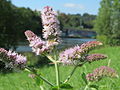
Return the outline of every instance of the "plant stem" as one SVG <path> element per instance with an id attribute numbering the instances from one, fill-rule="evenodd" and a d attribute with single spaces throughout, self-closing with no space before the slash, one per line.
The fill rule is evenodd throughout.
<path id="1" fill-rule="evenodd" d="M 69 76 L 67 78 L 63 83 L 64 83 L 68 82 L 74 73 L 78 66 L 80 66 L 80 67 L 87 62 L 85 61 L 84 63 L 76 65 L 73 69 Z"/>
<path id="2" fill-rule="evenodd" d="M 48 59 L 54 63 L 55 63 L 55 61 L 50 55 L 46 55 Z"/>
<path id="3" fill-rule="evenodd" d="M 55 63 L 55 67 L 56 77 L 56 83 L 59 88 L 60 85 L 60 80 L 59 69 L 59 65 L 56 61 Z"/>
<path id="4" fill-rule="evenodd" d="M 77 64 L 73 69 L 69 76 L 67 78 L 64 82 L 64 83 L 68 82 L 75 71 L 78 66 Z"/>
<path id="5" fill-rule="evenodd" d="M 40 90 L 44 90 L 43 86 L 40 86 Z"/>
<path id="6" fill-rule="evenodd" d="M 39 79 L 41 79 L 45 82 L 51 86 L 55 86 L 54 85 L 42 76 L 40 75 L 37 76 L 41 78 Z"/>
<path id="7" fill-rule="evenodd" d="M 108 66 L 109 68 L 111 61 L 111 59 L 109 59 L 107 67 Z"/>
<path id="8" fill-rule="evenodd" d="M 90 82 L 87 82 L 89 83 L 85 86 L 84 90 L 87 90 L 89 88 Z"/>
<path id="9" fill-rule="evenodd" d="M 45 82 L 51 86 L 55 86 L 54 85 L 42 76 L 37 74 L 38 73 L 34 72 L 35 70 L 28 67 L 25 68 L 28 69 L 29 72 L 32 72 L 41 79 Z"/>

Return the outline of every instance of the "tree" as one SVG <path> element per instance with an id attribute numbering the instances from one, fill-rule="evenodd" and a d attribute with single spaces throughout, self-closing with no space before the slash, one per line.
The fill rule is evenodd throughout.
<path id="1" fill-rule="evenodd" d="M 95 15 L 91 15 L 87 13 L 84 13 L 82 17 L 82 22 L 83 20 L 82 26 L 83 24 L 84 28 L 92 29 L 94 25 L 94 21 L 96 18 L 96 16 Z"/>
<path id="2" fill-rule="evenodd" d="M 99 12 L 96 20 L 95 29 L 97 31 L 98 35 L 98 39 L 102 41 L 106 44 L 113 45 L 120 45 L 120 39 L 119 41 L 120 35 L 120 21 L 119 23 L 120 19 L 119 21 L 120 17 L 120 1 L 118 0 L 102 0 L 101 3 L 101 9 L 100 7 Z"/>
<path id="3" fill-rule="evenodd" d="M 99 12 L 96 20 L 95 29 L 97 31 L 98 35 L 98 39 L 102 41 L 107 44 L 109 43 L 109 40 L 105 40 L 108 39 L 110 37 L 111 33 L 111 23 L 110 25 L 111 20 L 110 17 L 111 19 L 111 0 L 102 0 L 100 4 L 101 5 L 101 9 L 100 7 Z M 103 37 L 105 38 L 107 39 L 103 39 Z M 103 41 L 104 40 L 106 41 Z"/>
<path id="4" fill-rule="evenodd" d="M 15 13 L 13 9 L 13 7 L 10 1 L 4 0 L 0 0 L 0 47 L 3 47 L 8 49 L 9 48 L 13 46 L 14 48 L 16 46 L 17 42 L 17 31 L 15 29 L 16 18 L 14 13 Z"/>
<path id="5" fill-rule="evenodd" d="M 93 29 L 94 23 L 95 18 L 96 20 L 96 15 L 91 15 L 87 13 L 82 14 L 84 15 L 78 14 L 71 14 L 59 13 L 59 19 L 62 24 L 63 28 L 67 28 L 78 29 Z"/>
<path id="6" fill-rule="evenodd" d="M 15 9 L 16 13 L 17 20 L 16 18 L 17 22 L 16 20 L 16 28 L 19 33 L 18 36 L 18 40 L 22 42 L 25 40 L 24 32 L 27 30 L 31 30 L 35 33 L 37 34 L 38 32 L 41 33 L 39 32 L 43 33 L 41 32 L 42 30 L 42 22 L 40 17 L 40 13 L 39 12 L 35 10 L 36 11 L 33 11 L 29 8 L 25 8 L 21 7 L 21 8 L 16 7 Z M 40 35 L 42 34 L 38 34 Z"/>
<path id="7" fill-rule="evenodd" d="M 111 42 L 113 45 L 117 44 L 115 45 L 120 45 L 120 0 L 115 0 L 111 3 L 113 4 L 112 7 L 111 21 L 112 29 L 112 36 L 111 36 L 113 39 L 112 38 Z"/>
<path id="8" fill-rule="evenodd" d="M 12 47 L 13 48 L 15 48 L 16 47 L 18 43 L 22 41 L 22 43 L 25 39 L 24 32 L 27 30 L 31 30 L 35 33 L 37 34 L 39 32 L 40 34 L 39 35 L 43 34 L 42 33 L 42 22 L 40 18 L 40 12 L 36 11 L 33 11 L 29 8 L 22 8 L 24 7 L 19 8 L 14 5 L 8 0 L 0 0 L 0 47 L 3 47 L 8 49 Z"/>

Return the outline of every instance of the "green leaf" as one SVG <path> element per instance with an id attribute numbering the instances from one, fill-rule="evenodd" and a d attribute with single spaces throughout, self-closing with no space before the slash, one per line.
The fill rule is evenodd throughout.
<path id="1" fill-rule="evenodd" d="M 60 88 L 67 89 L 72 89 L 73 87 L 69 84 L 64 83 L 66 84 L 62 84 L 61 83 Z"/>
<path id="2" fill-rule="evenodd" d="M 82 78 L 86 85 L 88 84 L 86 77 L 86 75 L 83 71 L 82 76 Z"/>
<path id="3" fill-rule="evenodd" d="M 98 90 L 99 86 L 97 85 L 89 85 L 90 88 L 94 88 L 94 89 Z"/>
<path id="4" fill-rule="evenodd" d="M 58 90 L 59 87 L 57 86 L 55 86 L 50 89 L 51 90 Z"/>
<path id="5" fill-rule="evenodd" d="M 32 72 L 28 69 L 27 68 L 23 69 L 28 72 Z"/>
<path id="6" fill-rule="evenodd" d="M 37 76 L 35 77 L 35 81 L 38 86 L 43 85 L 43 81 Z"/>

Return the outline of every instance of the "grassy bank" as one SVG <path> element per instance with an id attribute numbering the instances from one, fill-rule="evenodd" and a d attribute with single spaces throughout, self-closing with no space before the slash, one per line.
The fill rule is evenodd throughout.
<path id="1" fill-rule="evenodd" d="M 107 65 L 109 60 L 111 60 L 110 65 L 110 67 L 115 69 L 118 73 L 120 76 L 120 47 L 104 47 L 106 48 L 102 48 L 98 50 L 95 50 L 91 53 L 102 53 L 108 55 L 108 58 L 104 60 L 94 62 L 90 64 L 86 64 L 82 67 L 77 68 L 77 69 L 73 76 L 70 80 L 71 81 L 70 84 L 75 87 L 74 88 L 73 90 L 83 90 L 83 89 L 85 86 L 85 84 L 81 78 L 81 74 L 84 72 L 87 73 L 92 72 L 92 70 L 98 67 L 103 65 Z M 0 74 L 0 90 L 40 90 L 38 86 L 36 86 L 34 81 L 28 77 L 28 73 L 23 71 L 24 72 L 19 72 L 15 73 L 7 74 L 6 75 Z M 118 78 L 109 79 L 111 78 L 106 78 L 104 79 L 103 79 L 99 82 L 96 84 L 101 85 L 102 85 L 99 90 L 120 90 L 120 85 L 119 87 L 120 81 L 120 79 Z M 55 79 L 53 77 L 55 76 L 54 67 L 52 66 L 49 67 L 47 66 L 40 68 L 44 76 L 52 82 L 55 83 Z M 73 67 L 74 66 L 60 66 L 60 70 L 61 74 L 60 73 L 61 80 L 64 80 L 67 76 Z M 45 84 L 45 90 L 50 90 L 48 85 Z M 106 83 L 106 87 L 105 85 Z"/>

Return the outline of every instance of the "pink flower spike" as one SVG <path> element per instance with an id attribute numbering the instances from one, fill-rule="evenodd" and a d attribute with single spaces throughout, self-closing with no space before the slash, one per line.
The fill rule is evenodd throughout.
<path id="1" fill-rule="evenodd" d="M 43 28 L 43 38 L 47 39 L 47 40 L 51 41 L 51 40 L 58 43 L 60 42 L 60 38 L 59 37 L 61 33 L 59 25 L 60 24 L 57 18 L 57 14 L 56 13 L 51 7 L 48 6 L 44 7 L 44 8 L 41 13 L 42 13 L 41 16 L 44 30 Z"/>

